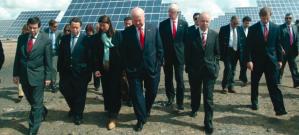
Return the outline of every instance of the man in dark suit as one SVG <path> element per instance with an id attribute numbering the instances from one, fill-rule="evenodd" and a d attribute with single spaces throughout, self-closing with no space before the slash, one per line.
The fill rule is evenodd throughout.
<path id="1" fill-rule="evenodd" d="M 280 74 L 279 83 L 282 78 L 284 70 L 284 68 L 287 62 L 289 62 L 288 63 L 291 73 L 293 81 L 293 87 L 295 88 L 299 86 L 299 77 L 298 70 L 296 62 L 296 58 L 298 55 L 299 42 L 298 41 L 298 28 L 296 25 L 292 24 L 292 20 L 293 16 L 291 13 L 287 13 L 285 16 L 285 23 L 281 25 L 280 26 L 280 39 L 283 52 L 283 56 L 282 67 L 280 71 Z"/>
<path id="2" fill-rule="evenodd" d="M 51 71 L 52 67 L 51 60 L 51 42 L 47 34 L 40 31 L 41 22 L 38 17 L 28 18 L 27 25 L 30 32 L 26 34 L 19 36 L 17 46 L 14 64 L 13 73 L 13 82 L 16 84 L 21 83 L 26 98 L 31 106 L 31 109 L 29 117 L 29 130 L 28 134 L 37 134 L 39 128 L 42 120 L 44 120 L 47 114 L 47 110 L 43 103 L 44 91 L 44 87 L 49 85 L 51 81 Z"/>
<path id="3" fill-rule="evenodd" d="M 213 94 L 215 82 L 218 76 L 219 70 L 219 61 L 220 55 L 218 41 L 218 33 L 213 30 L 209 29 L 210 17 L 207 13 L 204 12 L 200 14 L 198 19 L 199 23 L 199 29 L 195 29 L 195 27 L 190 27 L 188 30 L 188 38 L 185 49 L 185 55 L 186 71 L 188 74 L 191 92 L 191 99 L 192 103 L 191 107 L 192 107 L 191 117 L 195 117 L 199 108 L 201 99 L 201 91 L 203 91 L 204 110 L 205 112 L 204 122 L 205 128 L 206 133 L 213 133 L 213 126 L 212 122 L 213 114 Z"/>
<path id="4" fill-rule="evenodd" d="M 4 53 L 1 40 L 0 41 L 0 71 L 1 69 L 5 59 Z"/>
<path id="5" fill-rule="evenodd" d="M 59 72 L 60 81 L 59 84 L 60 90 L 64 97 L 70 109 L 68 115 L 73 118 L 75 124 L 79 126 L 82 122 L 87 90 L 88 82 L 90 81 L 92 73 L 92 64 L 93 58 L 91 53 L 92 47 L 88 42 L 86 36 L 82 33 L 80 33 L 82 23 L 80 19 L 75 17 L 70 20 L 70 24 L 71 34 L 62 37 L 60 44 L 58 59 L 58 63 L 57 68 Z"/>
<path id="6" fill-rule="evenodd" d="M 242 31 L 241 33 L 245 39 L 243 41 L 242 39 L 243 43 L 241 43 L 240 50 L 240 56 L 239 60 L 240 66 L 240 70 L 239 81 L 240 79 L 242 83 L 241 86 L 246 86 L 248 81 L 247 76 L 247 70 L 245 56 L 245 51 L 244 53 L 246 43 L 246 39 L 248 34 L 248 30 L 250 25 L 251 19 L 249 16 L 245 16 L 242 20 L 242 25 L 241 27 Z"/>
<path id="7" fill-rule="evenodd" d="M 265 76 L 267 85 L 271 100 L 273 104 L 276 115 L 282 115 L 287 114 L 284 106 L 283 97 L 280 89 L 277 84 L 278 78 L 278 74 L 279 70 L 278 68 L 282 66 L 282 49 L 279 42 L 279 26 L 270 21 L 272 13 L 271 8 L 265 7 L 260 10 L 259 15 L 261 20 L 249 28 L 246 45 L 246 54 L 247 66 L 250 71 L 251 69 L 251 100 L 252 106 L 250 107 L 254 110 L 258 110 L 258 88 L 260 79 L 263 73 L 265 73 Z"/>
<path id="8" fill-rule="evenodd" d="M 159 30 L 161 37 L 163 45 L 164 57 L 164 64 L 163 69 L 164 67 L 165 81 L 165 88 L 168 101 L 166 105 L 168 106 L 173 104 L 174 98 L 176 95 L 176 102 L 178 111 L 179 110 L 183 110 L 184 88 L 185 90 L 183 77 L 184 65 L 184 48 L 185 44 L 184 43 L 188 27 L 188 23 L 178 17 L 179 13 L 179 8 L 177 4 L 171 4 L 168 10 L 169 18 L 161 22 L 159 26 Z M 173 82 L 173 70 L 174 68 L 175 78 L 177 86 L 176 92 L 175 93 Z"/>
<path id="9" fill-rule="evenodd" d="M 56 85 L 57 75 L 57 68 L 58 50 L 58 44 L 62 35 L 57 29 L 58 25 L 57 21 L 53 20 L 50 20 L 48 24 L 49 24 L 49 26 L 46 30 L 45 28 L 45 33 L 48 35 L 51 40 L 52 59 L 52 68 L 53 66 L 52 73 L 52 77 L 50 87 L 52 93 L 58 92 L 57 91 Z"/>
<path id="10" fill-rule="evenodd" d="M 125 29 L 123 36 L 123 42 L 121 50 L 123 54 L 125 66 L 129 82 L 129 85 L 133 103 L 134 111 L 138 121 L 134 129 L 137 131 L 141 131 L 149 116 L 151 111 L 152 105 L 156 97 L 157 92 L 160 79 L 160 71 L 162 63 L 163 55 L 163 50 L 158 29 L 155 25 L 145 24 L 144 10 L 138 7 L 134 7 L 131 12 L 131 15 L 133 19 L 133 25 Z M 145 93 L 145 97 L 143 94 L 143 82 L 146 90 Z"/>
<path id="11" fill-rule="evenodd" d="M 234 77 L 237 63 L 240 57 L 240 48 L 242 43 L 244 43 L 245 38 L 242 33 L 243 33 L 241 27 L 238 26 L 239 22 L 239 18 L 236 16 L 232 16 L 231 19 L 230 24 L 227 25 L 220 28 L 219 36 L 219 40 L 221 56 L 221 60 L 223 60 L 224 64 L 224 72 L 222 82 L 222 93 L 227 93 L 226 88 L 228 88 L 228 92 L 233 93 L 237 93 L 234 89 Z"/>

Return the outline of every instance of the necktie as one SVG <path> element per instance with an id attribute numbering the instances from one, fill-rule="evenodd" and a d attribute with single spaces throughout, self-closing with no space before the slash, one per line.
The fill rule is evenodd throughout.
<path id="1" fill-rule="evenodd" d="M 264 34 L 264 39 L 267 43 L 268 35 L 268 29 L 266 25 L 267 24 L 262 25 L 264 26 L 264 31 L 263 36 Z"/>
<path id="2" fill-rule="evenodd" d="M 206 41 L 207 37 L 206 39 L 206 33 L 204 31 L 202 34 L 202 45 L 204 49 L 206 46 Z"/>
<path id="3" fill-rule="evenodd" d="M 293 43 L 293 34 L 291 30 L 293 28 L 290 26 L 288 26 L 289 35 L 290 37 L 289 36 L 290 40 L 289 38 L 290 42 L 290 46 L 292 47 Z"/>
<path id="4" fill-rule="evenodd" d="M 139 37 L 141 48 L 144 49 L 144 45 L 145 41 L 144 37 L 144 33 L 142 29 L 143 28 L 138 28 L 139 33 Z"/>
<path id="5" fill-rule="evenodd" d="M 33 46 L 33 37 L 30 37 L 29 41 L 28 39 L 27 48 L 27 53 L 31 53 Z"/>
<path id="6" fill-rule="evenodd" d="M 235 51 L 237 51 L 237 37 L 236 28 L 233 28 L 233 39 L 232 46 Z"/>
<path id="7" fill-rule="evenodd" d="M 176 29 L 176 23 L 175 25 L 176 22 L 174 20 L 172 26 L 173 26 L 172 29 L 172 35 L 175 40 L 177 30 Z"/>
<path id="8" fill-rule="evenodd" d="M 76 42 L 77 37 L 76 36 L 72 36 L 71 43 L 71 54 L 73 51 L 75 46 L 77 41 Z"/>

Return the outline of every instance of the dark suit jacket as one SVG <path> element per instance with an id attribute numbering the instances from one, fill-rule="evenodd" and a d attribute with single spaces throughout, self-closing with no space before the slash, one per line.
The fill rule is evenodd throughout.
<path id="1" fill-rule="evenodd" d="M 109 53 L 109 68 L 113 70 L 114 68 L 121 69 L 122 67 L 122 60 L 120 52 L 121 36 L 121 32 L 117 31 L 116 30 L 113 36 L 111 42 L 113 43 L 114 47 L 110 48 Z M 103 72 L 103 65 L 104 49 L 104 45 L 101 39 L 101 33 L 96 33 L 92 38 L 92 44 L 94 48 L 93 50 L 94 56 L 94 62 L 95 70 Z"/>
<path id="2" fill-rule="evenodd" d="M 52 59 L 51 54 L 51 42 L 47 34 L 41 32 L 40 31 L 35 42 L 33 46 L 32 50 L 30 54 L 27 53 L 27 43 L 29 38 L 29 34 L 20 35 L 18 38 L 16 53 L 14 64 L 13 72 L 13 76 L 17 76 L 20 77 L 20 82 L 23 83 L 27 83 L 27 80 L 31 86 L 38 86 L 43 85 L 45 80 L 51 80 Z"/>
<path id="3" fill-rule="evenodd" d="M 218 78 L 219 68 L 219 60 L 220 56 L 218 40 L 218 33 L 213 30 L 209 29 L 208 31 L 206 48 L 203 48 L 202 43 L 202 42 L 199 30 L 196 30 L 195 27 L 189 27 L 188 32 L 188 38 L 185 49 L 185 58 L 186 72 L 190 74 L 197 72 L 205 72 L 209 75 L 214 78 Z M 207 68 L 207 71 L 201 69 Z"/>
<path id="4" fill-rule="evenodd" d="M 92 45 L 88 43 L 87 37 L 84 34 L 80 33 L 73 51 L 73 53 L 71 53 L 70 45 L 71 39 L 71 35 L 66 35 L 62 37 L 60 44 L 60 48 L 58 58 L 57 70 L 59 71 L 61 75 L 66 74 L 64 75 L 69 75 L 69 74 L 73 75 L 73 77 L 80 79 L 85 79 L 89 81 L 91 74 L 93 70 L 93 66 Z"/>
<path id="5" fill-rule="evenodd" d="M 269 24 L 269 32 L 267 44 L 264 39 L 263 32 L 260 22 L 255 23 L 257 24 L 252 25 L 249 29 L 247 38 L 246 43 L 246 62 L 252 61 L 255 65 L 263 66 L 265 63 L 265 61 L 269 61 L 274 64 L 273 68 L 276 68 L 278 61 L 282 61 L 282 49 L 279 42 L 279 26 L 271 22 Z"/>
<path id="6" fill-rule="evenodd" d="M 4 53 L 1 40 L 0 41 L 0 71 L 1 69 L 5 59 Z"/>
<path id="7" fill-rule="evenodd" d="M 125 29 L 123 36 L 123 41 L 121 49 L 123 53 L 124 61 L 126 69 L 128 76 L 138 76 L 143 72 L 145 72 L 152 77 L 155 77 L 160 74 L 160 66 L 162 65 L 163 55 L 163 50 L 159 32 L 156 26 L 151 24 L 146 23 L 144 32 L 145 34 L 145 45 L 144 49 L 141 49 L 137 31 L 135 26 L 131 26 Z"/>
<path id="8" fill-rule="evenodd" d="M 296 25 L 292 25 L 293 35 L 293 42 L 292 47 L 291 49 L 290 43 L 289 32 L 287 24 L 286 23 L 281 25 L 280 26 L 280 42 L 283 49 L 285 50 L 286 54 L 291 53 L 292 56 L 297 56 L 298 54 L 299 43 L 298 40 L 298 29 Z"/>
<path id="9" fill-rule="evenodd" d="M 188 28 L 188 23 L 185 21 L 181 19 L 178 19 L 177 28 L 176 38 L 174 39 L 173 40 L 171 25 L 172 25 L 170 22 L 170 18 L 168 18 L 160 23 L 159 28 L 159 30 L 161 38 L 163 44 L 164 54 L 165 63 L 166 65 L 168 61 L 174 57 L 174 64 L 184 65 L 184 51 L 186 36 Z"/>
<path id="10" fill-rule="evenodd" d="M 230 35 L 230 24 L 223 26 L 220 28 L 219 35 L 219 42 L 221 55 L 221 59 L 222 59 L 228 56 L 229 43 Z M 246 35 L 245 37 L 244 32 L 241 27 L 238 26 L 237 29 L 237 36 L 238 44 L 237 42 L 238 48 L 239 49 L 237 50 L 242 51 L 240 50 L 242 46 L 245 46 L 242 44 L 246 43 L 244 42 L 246 39 Z"/>

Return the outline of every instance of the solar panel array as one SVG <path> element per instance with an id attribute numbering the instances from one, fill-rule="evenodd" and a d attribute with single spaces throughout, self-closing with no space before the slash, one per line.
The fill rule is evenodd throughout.
<path id="1" fill-rule="evenodd" d="M 0 38 L 3 38 L 4 36 L 4 35 L 10 27 L 14 21 L 15 20 L 0 20 Z"/>
<path id="2" fill-rule="evenodd" d="M 48 21 L 52 19 L 56 19 L 60 11 L 54 10 L 56 11 L 27 11 L 21 12 L 19 16 L 17 18 L 12 24 L 9 29 L 4 35 L 5 38 L 16 38 L 21 34 L 21 30 L 24 24 L 26 24 L 27 20 L 31 17 L 38 16 L 40 18 L 42 26 L 41 25 L 41 29 L 42 29 L 48 26 Z"/>
<path id="3" fill-rule="evenodd" d="M 250 16 L 252 19 L 252 23 L 259 21 L 259 17 L 258 13 L 260 9 L 261 8 L 266 6 L 271 8 L 273 13 L 273 14 L 270 20 L 277 24 L 281 24 L 284 23 L 284 17 L 286 13 L 292 13 L 295 18 L 299 19 L 299 1 L 297 0 L 257 0 L 257 7 L 240 7 L 236 8 L 236 12 L 227 14 L 225 14 L 226 17 L 219 16 L 218 18 L 213 19 L 211 23 L 211 27 L 215 29 L 219 29 L 220 27 L 229 23 L 229 22 L 230 21 L 225 18 L 229 18 L 233 15 L 237 15 L 241 20 L 244 16 Z"/>
<path id="4" fill-rule="evenodd" d="M 170 3 L 162 3 L 162 0 L 73 0 L 69 6 L 60 22 L 58 29 L 62 30 L 65 24 L 69 23 L 69 20 L 73 17 L 81 17 L 83 24 L 82 28 L 85 28 L 86 24 L 91 24 L 95 25 L 100 15 L 106 15 L 110 17 L 113 25 L 115 29 L 120 30 L 124 28 L 123 23 L 123 19 L 129 15 L 131 9 L 136 6 L 140 7 L 145 10 L 145 15 L 147 23 L 148 22 L 157 24 L 168 17 L 168 7 Z"/>

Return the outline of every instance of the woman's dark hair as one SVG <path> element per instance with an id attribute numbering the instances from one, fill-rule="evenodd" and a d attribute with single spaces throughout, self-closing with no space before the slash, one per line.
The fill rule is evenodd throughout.
<path id="1" fill-rule="evenodd" d="M 94 33 L 95 32 L 94 28 L 92 24 L 87 24 L 85 28 L 85 32 L 92 31 Z"/>
<path id="2" fill-rule="evenodd" d="M 107 23 L 109 26 L 109 28 L 107 32 L 108 37 L 112 37 L 114 34 L 114 30 L 109 16 L 103 15 L 104 16 L 100 16 L 99 20 L 98 18 L 98 23 Z M 99 32 L 102 32 L 100 28 Z"/>
<path id="3" fill-rule="evenodd" d="M 70 24 L 66 24 L 63 29 L 63 33 L 64 32 L 68 31 L 66 30 L 70 31 Z"/>

